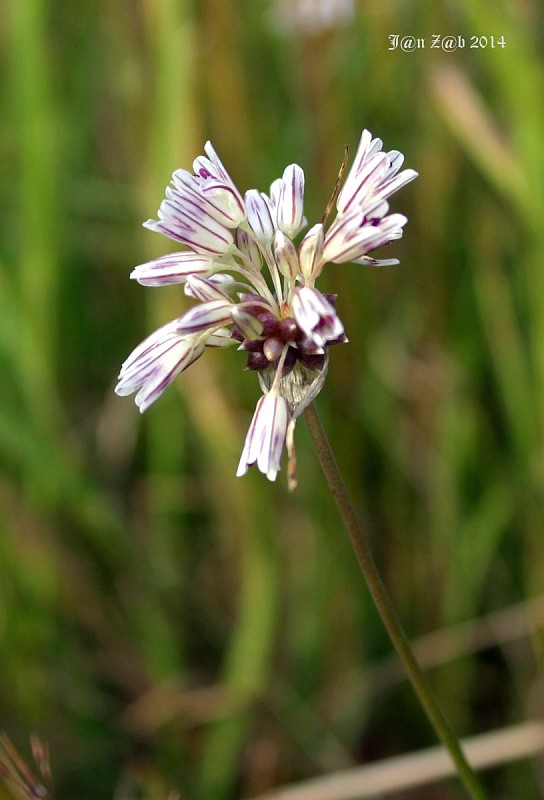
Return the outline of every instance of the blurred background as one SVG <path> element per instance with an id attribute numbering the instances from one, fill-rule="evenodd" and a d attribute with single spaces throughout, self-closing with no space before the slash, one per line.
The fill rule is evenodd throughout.
<path id="1" fill-rule="evenodd" d="M 354 265 L 328 266 L 318 287 L 334 294 L 351 343 L 335 350 L 318 407 L 360 513 L 380 569 L 445 712 L 460 736 L 481 733 L 540 716 L 543 710 L 544 544 L 544 10 L 539 0 L 463 0 L 457 3 L 221 0 L 5 0 L 1 40 L 0 197 L 0 727 L 26 756 L 30 732 L 49 740 L 56 798 L 166 800 L 174 789 L 182 800 L 227 800 L 253 797 L 271 788 L 432 745 L 436 740 L 402 675 L 367 594 L 302 421 L 297 428 L 299 487 L 289 495 L 283 469 L 275 485 L 253 470 L 243 480 L 233 477 L 259 389 L 238 352 L 208 352 L 141 418 L 131 400 L 112 394 L 120 363 L 144 336 L 189 306 L 180 288 L 146 289 L 128 279 L 133 266 L 176 248 L 173 243 L 140 227 L 155 214 L 174 168 L 188 168 L 210 138 L 238 186 L 264 189 L 294 160 L 307 172 L 306 215 L 311 223 L 322 218 L 347 143 L 353 156 L 363 127 L 401 151 L 420 177 L 391 200 L 392 209 L 410 217 L 404 235 L 382 255 L 400 257 L 401 266 L 373 270 Z M 543 763 L 533 759 L 488 770 L 483 778 L 494 800 L 539 798 L 544 788 Z M 453 800 L 466 796 L 455 780 L 395 797 Z M 433 34 L 463 37 L 452 50 L 431 46 Z M 410 53 L 391 46 L 393 34 L 419 39 Z"/>

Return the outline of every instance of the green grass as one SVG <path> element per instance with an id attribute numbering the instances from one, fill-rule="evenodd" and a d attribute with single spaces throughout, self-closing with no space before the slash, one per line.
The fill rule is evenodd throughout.
<path id="1" fill-rule="evenodd" d="M 113 798 L 116 785 L 140 784 L 143 797 L 163 799 L 173 786 L 190 800 L 227 800 L 435 742 L 404 681 L 375 692 L 368 678 L 392 650 L 366 594 L 302 422 L 297 432 L 300 487 L 290 496 L 282 472 L 275 486 L 258 474 L 234 478 L 245 431 L 260 390 L 237 352 L 207 353 L 143 418 L 112 390 L 120 362 L 149 331 L 181 313 L 186 301 L 181 291 L 143 289 L 127 279 L 132 266 L 169 250 L 169 242 L 141 229 L 141 221 L 155 214 L 172 170 L 187 167 L 210 138 L 241 188 L 266 186 L 293 160 L 306 169 L 308 219 L 321 218 L 347 142 L 353 152 L 363 126 L 403 153 L 421 176 L 391 202 L 410 219 L 403 239 L 391 246 L 402 266 L 374 271 L 355 266 L 329 266 L 319 286 L 335 293 L 351 344 L 332 352 L 329 377 L 317 404 L 367 528 L 373 551 L 410 637 L 484 616 L 542 592 L 544 488 L 544 65 L 538 39 L 544 20 L 538 3 L 415 4 L 360 4 L 353 22 L 313 37 L 275 27 L 268 1 L 166 0 L 103 4 L 8 0 L 3 30 L 0 140 L 4 157 L 0 189 L 0 725 L 22 749 L 33 730 L 50 740 L 57 797 Z M 457 732 L 466 736 L 527 719 L 539 712 L 534 689 L 542 663 L 541 637 L 520 632 L 508 641 L 433 665 L 430 679 Z M 527 760 L 483 775 L 493 798 L 537 800 L 543 789 Z M 431 33 L 506 37 L 506 48 L 462 49 L 450 54 L 429 48 Z M 425 36 L 427 47 L 408 53 L 387 51 L 389 33 Z M 457 783 L 413 797 L 463 798 Z"/>

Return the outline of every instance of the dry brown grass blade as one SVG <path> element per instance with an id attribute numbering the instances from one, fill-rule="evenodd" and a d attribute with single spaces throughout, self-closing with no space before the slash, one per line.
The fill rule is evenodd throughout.
<path id="1" fill-rule="evenodd" d="M 539 595 L 481 617 L 456 624 L 421 636 L 411 642 L 414 651 L 423 668 L 427 670 L 441 666 L 461 657 L 470 655 L 492 647 L 501 647 L 521 638 L 529 636 L 544 628 L 544 595 Z M 364 676 L 364 683 L 372 682 L 373 692 L 385 691 L 405 678 L 395 655 L 383 659 Z M 357 678 L 359 684 L 362 678 Z"/>
<path id="2" fill-rule="evenodd" d="M 290 786 L 258 796 L 253 800 L 361 800 L 432 783 L 455 775 L 455 770 L 452 762 L 444 747 L 434 747 L 413 754 L 391 758 L 366 766 L 335 773 L 294 786 Z M 499 765 L 544 752 L 544 722 L 535 721 L 472 737 L 462 741 L 463 749 L 473 768 L 480 769 Z"/>
<path id="3" fill-rule="evenodd" d="M 7 736 L 3 734 L 0 737 L 0 779 L 16 800 L 53 800 L 52 796 L 25 763 Z M 36 737 L 32 737 L 32 750 L 39 755 L 38 762 L 40 769 L 44 775 L 50 774 L 48 754 L 47 748 Z"/>
<path id="4" fill-rule="evenodd" d="M 433 68 L 430 75 L 430 88 L 439 112 L 454 135 L 463 145 L 475 163 L 492 184 L 502 193 L 509 196 L 517 206 L 524 205 L 528 192 L 522 169 L 512 148 L 507 141 L 496 120 L 463 70 L 453 65 L 443 66 Z"/>

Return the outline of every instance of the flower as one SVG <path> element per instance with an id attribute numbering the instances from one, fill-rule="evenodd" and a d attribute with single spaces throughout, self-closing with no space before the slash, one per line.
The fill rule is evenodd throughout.
<path id="1" fill-rule="evenodd" d="M 343 325 L 337 316 L 333 305 L 317 289 L 307 286 L 295 289 L 292 304 L 294 316 L 300 330 L 319 347 L 323 347 L 327 343 L 331 343 L 343 337 L 344 333 Z"/>
<path id="2" fill-rule="evenodd" d="M 250 188 L 242 197 L 209 141 L 205 146 L 205 155 L 194 160 L 192 173 L 177 169 L 158 212 L 158 220 L 149 220 L 143 225 L 183 244 L 186 249 L 137 266 L 130 276 L 144 286 L 184 285 L 185 294 L 198 302 L 180 317 L 166 324 L 138 345 L 123 364 L 115 391 L 121 396 L 136 392 L 136 403 L 143 413 L 161 394 L 169 384 L 209 348 L 235 345 L 246 354 L 246 369 L 257 371 L 263 395 L 257 403 L 236 474 L 243 475 L 253 463 L 271 480 L 276 479 L 285 447 L 289 456 L 288 483 L 296 486 L 294 438 L 295 421 L 322 388 L 327 371 L 330 346 L 348 341 L 336 310 L 335 296 L 322 293 L 314 286 L 326 263 L 355 263 L 379 266 L 399 263 L 396 259 L 378 260 L 367 254 L 401 236 L 407 217 L 389 211 L 387 198 L 418 175 L 413 169 L 400 171 L 404 157 L 397 151 L 382 152 L 382 142 L 363 131 L 355 159 L 336 200 L 336 217 L 326 230 L 326 219 L 310 228 L 297 246 L 294 240 L 307 223 L 304 214 L 304 173 L 298 165 L 291 163 L 271 186 L 268 194 Z"/>
<path id="3" fill-rule="evenodd" d="M 354 0 L 275 0 L 272 17 L 278 27 L 282 32 L 300 34 L 308 36 L 317 36 L 327 30 L 349 24 L 353 18 L 355 11 L 355 5 Z"/>
<path id="4" fill-rule="evenodd" d="M 122 365 L 116 390 L 117 394 L 123 396 L 138 391 L 135 401 L 141 412 L 145 411 L 160 395 L 176 376 L 202 355 L 206 346 L 220 346 L 221 334 L 218 329 L 213 336 L 205 334 L 201 335 L 196 334 L 190 335 L 180 333 L 178 327 L 181 320 L 175 320 L 162 327 L 139 345 Z M 230 345 L 230 337 L 225 337 L 225 341 Z"/>
<path id="5" fill-rule="evenodd" d="M 269 480 L 275 480 L 280 467 L 280 463 L 285 443 L 291 415 L 287 400 L 281 395 L 277 389 L 273 389 L 259 400 L 248 432 L 236 475 L 241 476 L 245 474 L 250 466 L 256 463 L 261 472 L 265 474 Z"/>

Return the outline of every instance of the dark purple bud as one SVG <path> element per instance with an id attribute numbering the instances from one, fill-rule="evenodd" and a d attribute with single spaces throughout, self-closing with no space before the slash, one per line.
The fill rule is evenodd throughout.
<path id="1" fill-rule="evenodd" d="M 278 319 L 275 315 L 270 312 L 264 312 L 258 314 L 258 318 L 263 326 L 262 336 L 269 337 L 274 335 L 277 333 L 278 323 Z"/>
<path id="2" fill-rule="evenodd" d="M 298 352 L 294 347 L 289 347 L 286 356 L 283 366 L 282 373 L 282 377 L 284 377 L 290 373 L 294 367 L 297 361 L 298 357 Z"/>
<path id="3" fill-rule="evenodd" d="M 252 370 L 260 370 L 265 368 L 269 366 L 269 362 L 265 355 L 261 352 L 249 352 L 246 364 L 245 369 Z"/>
<path id="4" fill-rule="evenodd" d="M 261 315 L 267 312 L 263 312 L 263 302 L 257 303 L 258 302 L 253 303 L 248 301 L 247 304 L 245 301 L 242 307 L 243 311 L 257 318 Z"/>
<path id="5" fill-rule="evenodd" d="M 316 370 L 322 370 L 324 366 L 325 360 L 325 354 L 303 354 L 299 353 L 299 359 L 302 364 L 309 369 Z"/>
<path id="6" fill-rule="evenodd" d="M 251 340 L 245 339 L 243 342 L 243 349 L 249 352 L 258 352 L 263 353 L 263 348 L 264 340 L 259 339 Z"/>
<path id="7" fill-rule="evenodd" d="M 234 325 L 231 329 L 231 337 L 236 340 L 242 342 L 244 341 L 244 336 L 240 329 L 235 326 Z"/>

